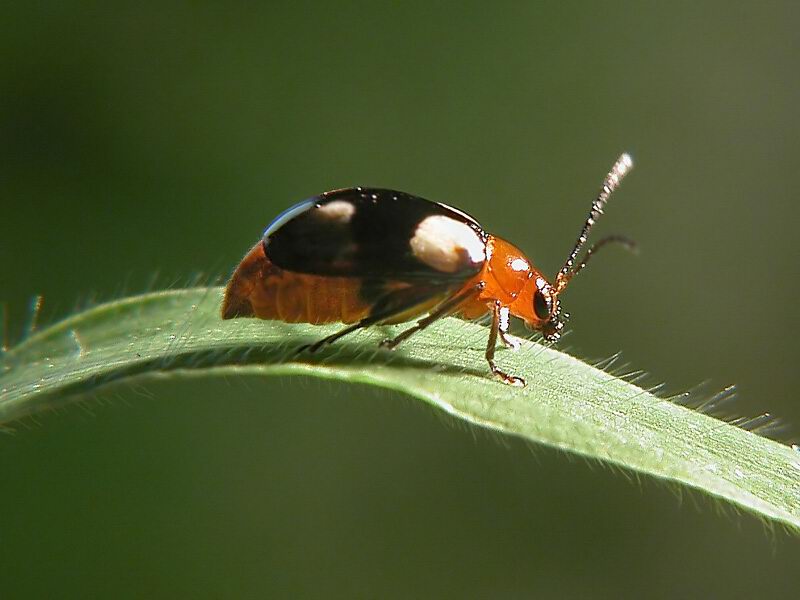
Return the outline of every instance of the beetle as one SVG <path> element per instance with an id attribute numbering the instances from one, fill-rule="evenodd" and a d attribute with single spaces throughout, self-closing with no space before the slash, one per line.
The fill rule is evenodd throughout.
<path id="1" fill-rule="evenodd" d="M 630 155 L 622 154 L 607 175 L 568 258 L 552 283 L 512 243 L 486 232 L 474 218 L 455 208 L 394 190 L 358 187 L 329 191 L 296 204 L 279 215 L 236 268 L 225 289 L 221 311 L 223 319 L 244 317 L 318 324 L 336 322 L 347 324 L 343 329 L 297 350 L 314 352 L 348 334 L 371 325 L 405 323 L 421 316 L 414 325 L 380 344 L 389 350 L 448 314 L 472 320 L 490 314 L 491 320 L 485 356 L 492 374 L 508 385 L 525 386 L 524 379 L 500 370 L 494 359 L 498 337 L 508 347 L 518 346 L 507 334 L 511 315 L 517 317 L 551 343 L 559 339 L 567 314 L 561 310 L 560 294 L 602 246 L 615 242 L 634 250 L 635 242 L 618 234 L 601 239 L 578 258 L 592 228 L 614 190 L 633 165 Z"/>

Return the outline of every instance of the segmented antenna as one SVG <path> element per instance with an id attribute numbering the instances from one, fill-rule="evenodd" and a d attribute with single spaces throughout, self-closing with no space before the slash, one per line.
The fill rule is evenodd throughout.
<path id="1" fill-rule="evenodd" d="M 630 171 L 633 166 L 632 158 L 627 153 L 623 153 L 617 160 L 606 177 L 599 193 L 593 202 L 589 215 L 569 256 L 556 278 L 556 292 L 563 290 L 571 278 L 584 267 L 592 253 L 608 242 L 621 242 L 630 247 L 632 241 L 618 236 L 613 236 L 602 241 L 590 249 L 585 258 L 575 267 L 576 258 L 587 241 L 590 232 L 597 219 L 603 214 L 603 210 L 611 194 L 615 191 L 626 174 Z"/>
<path id="2" fill-rule="evenodd" d="M 597 253 L 602 248 L 608 244 L 617 244 L 621 245 L 631 252 L 638 252 L 638 244 L 633 240 L 625 236 L 615 234 L 603 238 L 597 242 L 591 245 L 577 265 L 570 271 L 570 279 L 579 273 L 588 263 L 591 257 Z"/>

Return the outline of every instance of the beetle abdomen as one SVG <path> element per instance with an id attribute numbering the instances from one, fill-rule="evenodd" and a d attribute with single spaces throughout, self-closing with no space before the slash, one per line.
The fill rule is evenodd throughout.
<path id="1" fill-rule="evenodd" d="M 265 255 L 262 244 L 258 242 L 242 261 L 226 287 L 222 310 L 222 318 L 248 317 L 289 322 L 304 322 L 317 324 L 334 322 L 353 323 L 369 314 L 370 305 L 361 295 L 361 283 L 357 278 L 335 277 L 325 277 L 287 271 L 274 266 Z"/>
<path id="2" fill-rule="evenodd" d="M 250 297 L 255 316 L 262 319 L 280 320 L 286 322 L 300 322 L 318 324 L 335 322 L 352 323 L 364 318 L 369 312 L 370 307 L 360 298 L 358 281 L 344 278 L 323 277 L 282 271 L 278 271 L 261 280 Z"/>

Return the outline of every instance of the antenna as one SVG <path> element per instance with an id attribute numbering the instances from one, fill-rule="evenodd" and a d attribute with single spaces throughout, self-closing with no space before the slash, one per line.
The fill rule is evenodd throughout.
<path id="1" fill-rule="evenodd" d="M 564 289 L 568 283 L 587 263 L 592 254 L 608 243 L 621 243 L 632 250 L 635 246 L 635 242 L 621 236 L 609 236 L 591 247 L 581 261 L 575 266 L 577 256 L 586 243 L 590 232 L 595 223 L 603 213 L 604 207 L 611 195 L 617 188 L 624 177 L 633 168 L 633 161 L 629 154 L 623 153 L 617 160 L 605 178 L 599 193 L 593 202 L 589 214 L 578 238 L 568 258 L 556 278 L 555 290 L 557 294 Z"/>

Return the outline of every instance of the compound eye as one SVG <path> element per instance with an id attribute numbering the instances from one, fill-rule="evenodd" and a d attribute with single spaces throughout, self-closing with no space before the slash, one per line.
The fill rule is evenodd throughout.
<path id="1" fill-rule="evenodd" d="M 549 302 L 541 291 L 537 291 L 534 296 L 533 303 L 534 312 L 539 319 L 544 320 L 548 320 L 550 317 L 550 304 Z"/>

